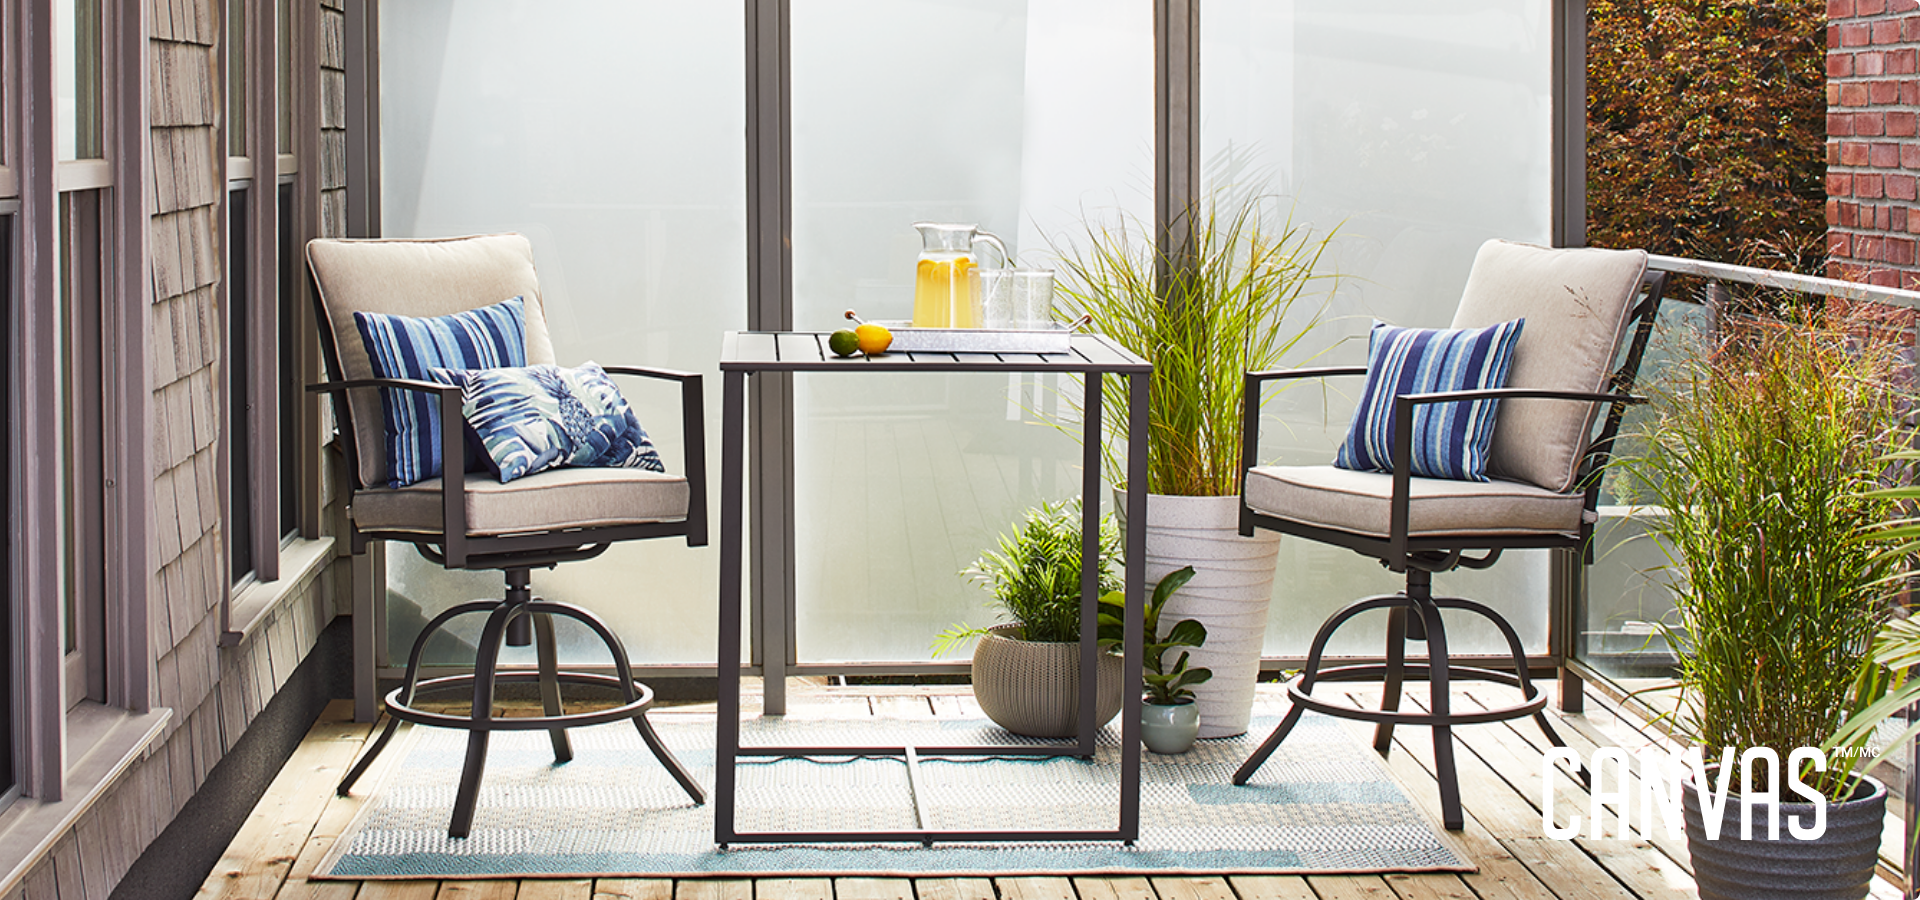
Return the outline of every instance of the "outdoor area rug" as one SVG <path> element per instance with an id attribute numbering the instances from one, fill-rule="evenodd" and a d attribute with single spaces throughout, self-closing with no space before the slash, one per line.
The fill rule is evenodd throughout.
<path id="1" fill-rule="evenodd" d="M 405 754 L 373 796 L 320 865 L 314 877 L 343 879 L 577 876 L 767 876 L 782 873 L 898 877 L 1095 874 L 1275 874 L 1473 871 L 1473 866 L 1391 779 L 1380 760 L 1332 720 L 1309 713 L 1248 786 L 1233 787 L 1230 775 L 1277 721 L 1257 716 L 1245 737 L 1201 741 L 1187 755 L 1163 756 L 1142 750 L 1141 837 L 1133 848 L 1114 842 L 993 844 L 733 845 L 723 852 L 714 845 L 711 806 L 693 806 L 626 722 L 573 730 L 575 760 L 556 766 L 544 732 L 496 733 L 470 838 L 450 839 L 445 831 L 465 750 L 464 732 L 416 727 L 386 752 Z M 1113 828 L 1118 819 L 1118 728 L 1104 728 L 1095 759 L 921 758 L 919 765 L 935 828 Z M 905 764 L 898 758 L 757 759 L 739 766 L 736 822 L 741 831 L 915 828 Z M 982 719 L 867 719 L 744 719 L 743 744 L 833 745 L 1007 743 L 1020 741 Z M 658 713 L 652 717 L 666 742 L 709 790 L 713 782 L 713 717 Z"/>

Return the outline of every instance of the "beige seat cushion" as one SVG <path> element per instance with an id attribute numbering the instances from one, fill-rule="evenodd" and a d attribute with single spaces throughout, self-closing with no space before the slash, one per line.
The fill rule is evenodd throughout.
<path id="1" fill-rule="evenodd" d="M 1509 387 L 1594 392 L 1608 390 L 1612 370 L 1647 263 L 1646 252 L 1593 249 L 1552 249 L 1491 240 L 1478 251 L 1452 328 L 1480 328 L 1520 318 L 1527 320 L 1515 348 L 1508 380 Z M 1570 490 L 1590 439 L 1598 405 L 1556 400 L 1501 400 L 1489 454 L 1489 475 L 1529 483 L 1556 493 Z"/>
<path id="2" fill-rule="evenodd" d="M 689 504 L 689 487 L 684 477 L 631 468 L 560 468 L 547 470 L 502 484 L 490 472 L 466 476 L 466 504 L 469 535 L 486 536 L 561 529 L 684 520 Z M 442 526 L 441 478 L 433 478 L 399 489 L 371 489 L 354 493 L 352 514 L 358 529 L 368 532 L 394 531 L 437 534 Z"/>
<path id="3" fill-rule="evenodd" d="M 495 304 L 519 295 L 525 299 L 526 359 L 529 364 L 555 363 L 535 274 L 531 244 L 521 235 L 508 234 L 439 239 L 313 240 L 306 250 L 345 380 L 372 378 L 375 373 L 352 315 L 356 311 L 415 317 L 435 317 Z M 382 400 L 378 390 L 351 391 L 348 398 L 362 485 L 382 486 L 388 483 Z"/>
<path id="4" fill-rule="evenodd" d="M 1410 481 L 1409 536 L 1507 535 L 1547 533 L 1574 534 L 1579 530 L 1584 509 L 1584 494 L 1561 494 L 1513 481 L 1470 482 L 1414 477 Z M 1326 466 L 1297 467 L 1267 466 L 1250 469 L 1245 484 L 1246 502 L 1251 508 L 1266 515 L 1330 529 L 1383 538 L 1388 536 L 1393 476 L 1385 473 L 1355 471 Z"/>

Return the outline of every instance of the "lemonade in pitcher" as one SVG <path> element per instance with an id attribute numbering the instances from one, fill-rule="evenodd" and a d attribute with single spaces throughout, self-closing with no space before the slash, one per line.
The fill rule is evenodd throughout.
<path id="1" fill-rule="evenodd" d="M 917 261 L 912 326 L 918 328 L 974 328 L 981 327 L 968 277 L 977 264 L 973 257 L 973 246 L 984 242 L 999 252 L 999 265 L 1005 265 L 1008 253 L 999 238 L 989 233 L 978 231 L 977 226 L 919 223 L 914 226 L 923 236 L 923 249 Z"/>

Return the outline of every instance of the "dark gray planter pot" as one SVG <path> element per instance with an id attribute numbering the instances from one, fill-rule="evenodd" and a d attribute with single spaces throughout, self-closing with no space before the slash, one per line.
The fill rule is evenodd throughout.
<path id="1" fill-rule="evenodd" d="M 1768 811 L 1764 803 L 1753 806 L 1754 839 L 1740 840 L 1741 805 L 1738 794 L 1729 792 L 1718 840 L 1707 841 L 1698 795 L 1690 779 L 1682 784 L 1682 802 L 1690 855 L 1701 900 L 1858 900 L 1868 895 L 1875 869 L 1886 808 L 1887 790 L 1880 782 L 1865 778 L 1853 799 L 1827 804 L 1825 833 L 1819 839 L 1804 841 L 1793 838 L 1787 828 L 1790 815 L 1808 823 L 1815 807 L 1810 803 L 1780 803 L 1781 828 L 1779 840 L 1765 840 Z"/>
<path id="2" fill-rule="evenodd" d="M 1071 737 L 1077 735 L 1080 692 L 1079 643 L 1030 642 L 1011 637 L 1019 628 L 1011 624 L 992 626 L 976 645 L 971 669 L 975 698 L 988 718 L 1014 734 L 1046 738 Z M 1095 725 L 1103 725 L 1116 715 L 1122 704 L 1123 661 L 1119 656 L 1101 653 L 1096 665 Z"/>

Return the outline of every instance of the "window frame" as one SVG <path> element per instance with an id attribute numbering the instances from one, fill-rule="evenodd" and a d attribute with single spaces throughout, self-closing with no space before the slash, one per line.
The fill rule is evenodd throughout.
<path id="1" fill-rule="evenodd" d="M 65 487 L 57 481 L 59 433 L 63 426 L 59 278 L 56 238 L 64 192 L 98 191 L 101 464 L 94 487 L 99 490 L 103 563 L 99 645 L 104 705 L 142 715 L 151 709 L 151 652 L 147 606 L 151 577 L 148 519 L 151 485 L 147 441 L 125 439 L 149 431 L 148 361 L 150 284 L 146 276 L 147 209 L 140 185 L 151 163 L 147 147 L 146 5 L 100 4 L 101 159 L 61 162 L 57 160 L 53 34 L 41 24 L 52 20 L 55 0 L 0 0 L 0 61 L 11 89 L 0 100 L 15 225 L 9 236 L 11 312 L 9 423 L 21 458 L 9 474 L 9 589 L 20 601 L 10 610 L 14 769 L 20 795 L 51 803 L 62 800 L 69 763 L 59 528 Z M 102 708 L 89 702 L 73 709 L 75 713 Z"/>
<path id="2" fill-rule="evenodd" d="M 249 634 L 280 592 L 271 586 L 306 569 L 304 544 L 322 539 L 317 407 L 297 386 L 309 382 L 318 355 L 307 347 L 314 341 L 298 249 L 314 232 L 310 181 L 297 162 L 318 153 L 305 145 L 317 141 L 318 53 L 319 4 L 228 0 L 220 5 L 222 36 L 240 33 L 244 46 L 222 39 L 217 55 L 220 83 L 231 87 L 235 81 L 228 67 L 241 66 L 240 135 L 228 133 L 231 103 L 220 110 L 218 145 L 246 153 L 228 156 L 222 218 L 224 247 L 245 253 L 244 285 L 223 277 L 220 287 L 224 349 L 246 348 L 241 377 L 219 379 L 219 404 L 230 415 L 236 401 L 250 405 L 240 420 L 246 434 L 224 429 L 216 460 L 223 511 L 245 503 L 246 534 L 229 539 L 225 567 L 231 583 L 220 605 L 222 645 L 234 645 Z M 250 572 L 234 573 L 233 552 L 242 539 L 253 558 Z M 282 153 L 282 123 L 291 117 L 294 153 Z M 229 27 L 227 11 L 237 2 L 248 7 L 238 28 Z M 231 215 L 233 191 L 247 191 L 242 215 Z M 283 55 L 283 23 L 294 53 Z M 292 110 L 284 109 L 283 91 L 292 89 Z M 282 23 L 280 14 L 291 7 L 294 21 Z M 227 272 L 236 269 L 229 255 Z M 247 306 L 236 318 L 239 302 Z"/>

